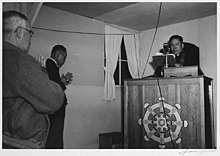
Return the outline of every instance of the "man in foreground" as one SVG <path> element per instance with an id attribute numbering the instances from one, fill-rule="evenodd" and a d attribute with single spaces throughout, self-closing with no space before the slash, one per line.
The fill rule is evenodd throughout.
<path id="1" fill-rule="evenodd" d="M 63 103 L 64 98 L 64 94 L 60 86 L 54 82 L 49 80 L 48 76 L 41 68 L 37 61 L 31 56 L 27 54 L 29 50 L 33 33 L 29 23 L 27 17 L 20 13 L 15 11 L 8 11 L 3 13 L 3 85 L 2 115 L 3 118 L 2 139 L 2 148 L 44 148 L 49 130 L 49 124 L 48 114 L 52 114 L 60 108 Z"/>

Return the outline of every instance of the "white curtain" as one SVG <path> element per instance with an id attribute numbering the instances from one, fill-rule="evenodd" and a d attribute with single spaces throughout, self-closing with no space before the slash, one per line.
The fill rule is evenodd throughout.
<path id="1" fill-rule="evenodd" d="M 104 95 L 104 100 L 111 100 L 115 99 L 115 87 L 114 74 L 115 68 L 116 70 L 118 55 L 120 50 L 122 38 L 123 35 L 109 35 L 112 34 L 123 34 L 123 32 L 107 25 L 105 27 L 105 45 L 106 59 L 105 76 Z"/>
<path id="2" fill-rule="evenodd" d="M 132 77 L 133 78 L 140 78 L 140 74 L 141 75 L 139 68 L 140 70 L 140 62 L 139 58 L 140 46 L 140 39 L 139 34 L 134 34 L 136 35 L 124 35 L 124 40 L 126 52 L 127 57 L 128 65 L 129 70 Z"/>

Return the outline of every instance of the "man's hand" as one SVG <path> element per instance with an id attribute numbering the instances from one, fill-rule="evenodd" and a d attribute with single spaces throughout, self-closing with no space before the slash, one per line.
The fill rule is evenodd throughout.
<path id="1" fill-rule="evenodd" d="M 180 64 L 175 64 L 175 67 L 182 67 L 182 65 Z"/>
<path id="2" fill-rule="evenodd" d="M 45 62 L 44 57 L 39 54 L 35 57 L 35 58 L 38 63 L 41 67 L 43 71 L 47 73 Z"/>
<path id="3" fill-rule="evenodd" d="M 45 67 L 45 62 L 44 57 L 39 54 L 35 57 L 35 58 L 40 66 L 43 67 Z"/>
<path id="4" fill-rule="evenodd" d="M 72 82 L 73 78 L 73 77 L 72 73 L 68 72 L 69 73 L 64 74 L 66 75 L 62 74 L 61 79 L 61 80 L 66 86 Z"/>

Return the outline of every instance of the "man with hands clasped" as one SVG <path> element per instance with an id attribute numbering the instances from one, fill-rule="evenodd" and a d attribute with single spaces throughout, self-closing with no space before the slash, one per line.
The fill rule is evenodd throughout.
<path id="1" fill-rule="evenodd" d="M 59 84 L 63 90 L 64 91 L 66 90 L 66 86 L 70 84 L 72 82 L 73 78 L 73 77 L 72 73 L 68 72 L 67 74 L 60 76 L 59 72 L 59 68 L 61 68 L 65 62 L 67 56 L 67 52 L 66 48 L 62 45 L 55 45 L 52 50 L 51 55 L 51 57 L 46 60 L 46 67 L 49 78 Z M 64 102 L 60 109 L 56 112 L 53 114 L 49 115 L 51 126 L 46 144 L 46 148 L 53 149 L 63 149 L 63 134 L 65 115 L 65 108 L 67 104 L 67 100 L 66 95 L 64 101 Z"/>

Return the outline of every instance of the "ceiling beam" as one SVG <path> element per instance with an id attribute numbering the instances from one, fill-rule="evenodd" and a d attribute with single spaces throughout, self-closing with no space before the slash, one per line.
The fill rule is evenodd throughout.
<path id="1" fill-rule="evenodd" d="M 42 7 L 43 2 L 38 2 L 40 3 L 32 3 L 31 8 L 30 10 L 29 8 L 29 12 L 27 14 L 28 18 L 30 21 L 31 26 L 33 26 L 34 23 L 39 12 L 41 7 Z"/>

